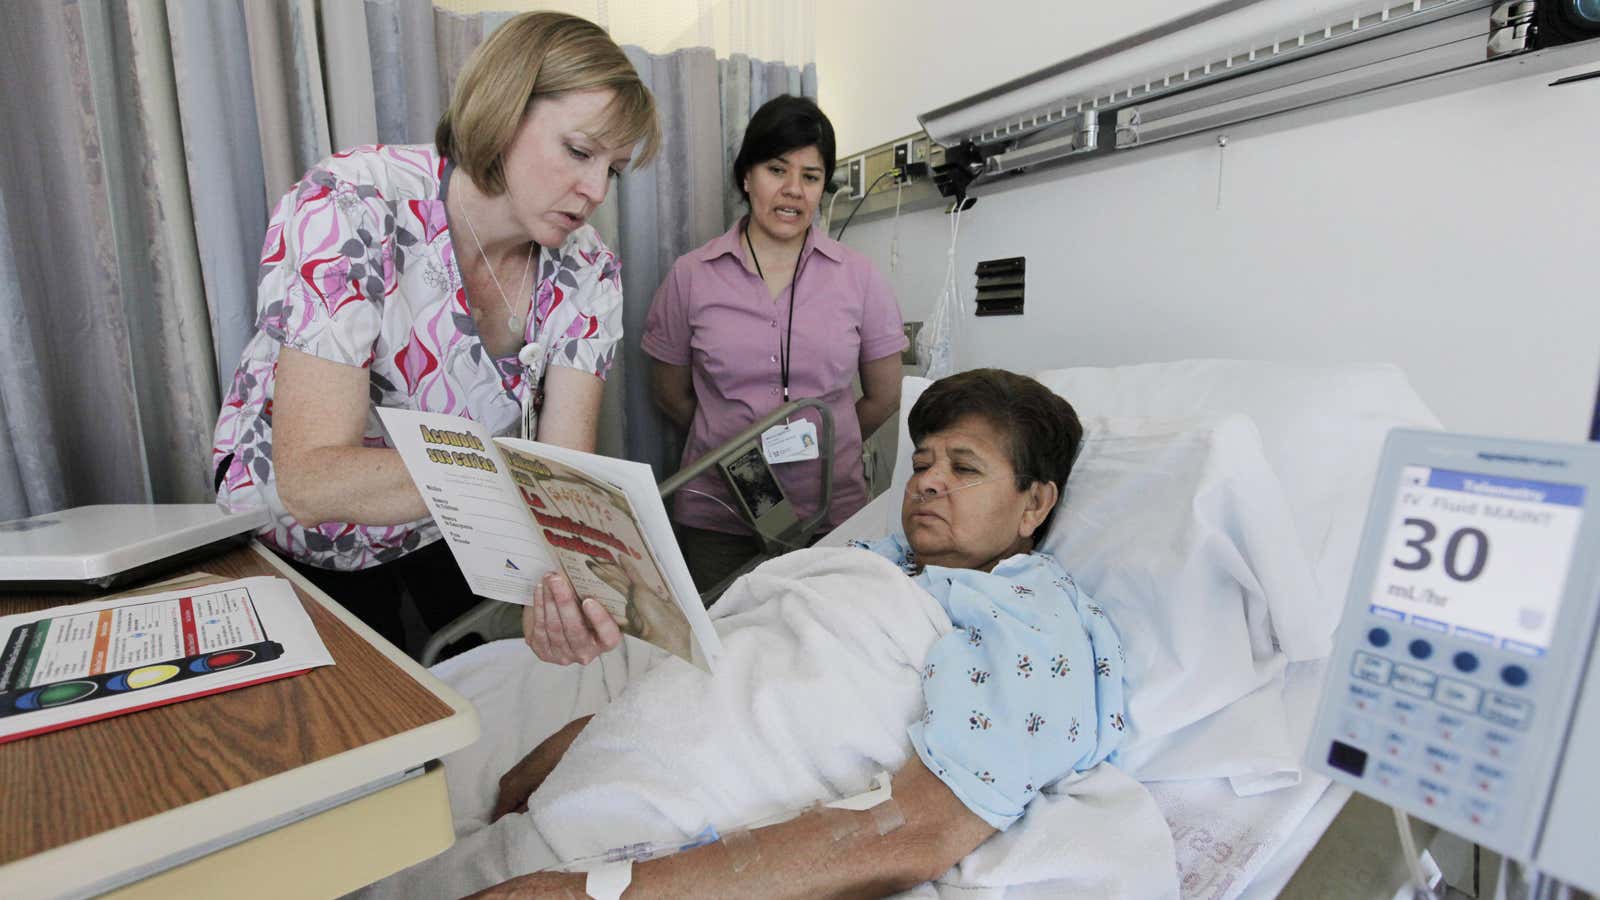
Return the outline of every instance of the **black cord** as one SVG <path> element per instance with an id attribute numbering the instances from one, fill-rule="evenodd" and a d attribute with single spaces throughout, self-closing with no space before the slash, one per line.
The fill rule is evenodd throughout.
<path id="1" fill-rule="evenodd" d="M 1473 849 L 1473 896 L 1475 899 L 1481 896 L 1480 875 L 1480 858 L 1481 846 L 1474 842 Z"/>
<path id="2" fill-rule="evenodd" d="M 878 176 L 866 190 L 851 210 L 834 239 L 841 240 L 844 233 L 854 216 L 874 188 L 886 177 L 895 174 L 899 170 L 889 169 Z"/>

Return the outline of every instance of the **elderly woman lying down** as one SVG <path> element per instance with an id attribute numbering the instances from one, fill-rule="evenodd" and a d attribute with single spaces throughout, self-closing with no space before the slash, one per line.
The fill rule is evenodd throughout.
<path id="1" fill-rule="evenodd" d="M 1112 623 L 1051 557 L 1031 551 L 1060 498 L 1083 432 L 1071 405 L 1031 379 L 1000 370 L 976 370 L 937 381 L 922 394 L 908 417 L 915 450 L 901 515 L 902 533 L 851 549 L 805 550 L 772 561 L 740 581 L 713 609 L 725 649 L 715 676 L 663 657 L 595 716 L 577 719 L 537 746 L 501 777 L 487 838 L 478 833 L 382 886 L 403 893 L 475 890 L 503 874 L 515 876 L 486 892 L 492 896 L 584 896 L 586 874 L 532 870 L 639 841 L 699 845 L 633 866 L 629 895 L 798 896 L 880 894 L 911 888 L 940 876 L 999 831 L 1008 830 L 1050 785 L 1104 762 L 1124 736 L 1123 652 Z M 861 811 L 816 806 L 866 789 L 874 772 L 893 772 L 889 801 Z M 742 827 L 787 813 L 791 817 L 764 827 Z M 1153 847 L 1168 839 L 1157 815 Z"/>

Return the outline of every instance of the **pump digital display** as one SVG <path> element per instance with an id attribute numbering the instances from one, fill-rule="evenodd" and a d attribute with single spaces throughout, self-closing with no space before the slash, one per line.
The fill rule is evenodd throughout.
<path id="1" fill-rule="evenodd" d="M 1583 514 L 1583 487 L 1417 466 L 1403 468 L 1371 600 L 1373 614 L 1516 652 L 1540 657 L 1548 649 Z"/>

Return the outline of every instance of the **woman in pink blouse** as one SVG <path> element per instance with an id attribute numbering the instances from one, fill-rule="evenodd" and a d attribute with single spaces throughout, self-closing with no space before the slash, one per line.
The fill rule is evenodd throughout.
<path id="1" fill-rule="evenodd" d="M 586 222 L 623 168 L 648 161 L 660 143 L 652 97 L 621 50 L 600 27 L 576 17 L 538 12 L 510 19 L 479 48 L 461 73 L 433 145 L 357 147 L 316 164 L 278 203 L 267 230 L 259 278 L 257 332 L 243 353 L 216 426 L 213 460 L 219 504 L 229 509 L 264 505 L 273 516 L 258 536 L 381 634 L 404 647 L 400 597 L 408 593 L 431 631 L 475 602 L 375 412 L 379 406 L 458 414 L 484 423 L 495 433 L 515 432 L 577 449 L 593 450 L 603 383 L 622 333 L 619 261 Z"/>
<path id="2" fill-rule="evenodd" d="M 833 240 L 812 225 L 824 189 L 836 167 L 833 126 L 812 100 L 784 95 L 767 102 L 752 116 L 734 164 L 733 179 L 751 211 L 724 234 L 678 259 L 654 297 L 641 347 L 656 361 L 652 371 L 654 400 L 672 421 L 689 432 L 682 463 L 688 464 L 790 399 L 819 398 L 829 406 L 836 428 L 833 452 L 834 496 L 825 526 L 835 526 L 867 503 L 861 440 L 889 418 L 897 405 L 901 351 L 907 346 L 898 305 L 886 282 L 866 257 Z M 734 501 L 719 477 L 708 474 L 678 493 L 674 509 L 683 549 L 697 585 L 705 591 L 759 552 L 759 542 L 732 509 Z M 816 513 L 820 500 L 820 460 L 776 463 L 774 471 L 801 520 Z M 858 375 L 863 395 L 858 400 L 852 386 Z M 815 423 L 814 410 L 802 415 Z"/>

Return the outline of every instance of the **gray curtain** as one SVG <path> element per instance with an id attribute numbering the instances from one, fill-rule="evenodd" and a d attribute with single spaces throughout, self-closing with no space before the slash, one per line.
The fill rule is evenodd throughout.
<path id="1" fill-rule="evenodd" d="M 718 61 L 710 50 L 697 47 L 655 57 L 633 47 L 628 54 L 656 97 L 665 139 L 661 160 L 648 170 L 624 177 L 619 193 L 619 243 L 624 275 L 626 343 L 621 359 L 630 375 L 625 382 L 623 410 L 628 457 L 654 466 L 659 479 L 677 469 L 683 438 L 650 401 L 649 360 L 638 345 L 653 294 L 677 258 L 727 229 L 745 210 L 731 179 L 732 164 L 751 114 L 769 99 L 787 93 L 816 97 L 816 70 L 754 60 L 739 53 Z"/>
<path id="2" fill-rule="evenodd" d="M 7 86 L 0 104 L 0 196 L 5 211 L 0 226 L 0 319 L 5 322 L 0 353 L 0 519 L 89 503 L 205 500 L 210 492 L 204 464 L 218 402 L 217 367 L 199 266 L 165 8 L 161 3 L 82 0 L 75 3 L 7 3 L 0 12 L 0 78 Z"/>
<path id="3" fill-rule="evenodd" d="M 0 521 L 95 502 L 206 502 L 212 497 L 209 445 L 220 396 L 253 329 L 257 263 L 269 208 L 312 163 L 341 147 L 373 142 L 427 142 L 466 56 L 512 12 L 466 15 L 433 8 L 427 0 L 218 0 L 39 0 L 0 4 L 0 227 Z M 626 339 L 607 392 L 601 427 L 601 451 L 652 463 L 663 476 L 677 466 L 677 437 L 649 403 L 648 364 L 637 346 L 652 295 L 673 260 L 721 231 L 741 212 L 726 175 L 751 111 L 780 92 L 816 95 L 815 71 L 695 48 L 654 55 L 630 46 L 628 54 L 657 96 L 666 138 L 663 155 L 648 170 L 627 174 L 594 222 L 624 261 Z"/>
<path id="4" fill-rule="evenodd" d="M 249 68 L 233 61 L 249 59 L 249 45 L 240 6 L 222 3 L 178 3 L 167 6 L 174 67 L 197 249 L 217 373 L 225 384 L 254 326 L 253 290 L 267 213 L 267 197 L 254 186 L 264 183 L 263 155 L 257 152 L 236 152 L 236 148 L 260 148 L 261 138 L 254 110 L 252 77 Z"/>

